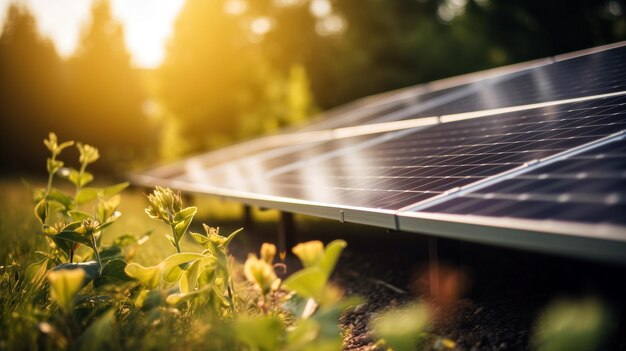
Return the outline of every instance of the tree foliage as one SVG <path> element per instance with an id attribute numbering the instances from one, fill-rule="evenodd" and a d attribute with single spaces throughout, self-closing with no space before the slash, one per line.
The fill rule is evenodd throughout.
<path id="1" fill-rule="evenodd" d="M 149 144 L 153 129 L 141 107 L 147 98 L 140 84 L 138 73 L 130 66 L 130 56 L 125 46 L 123 28 L 112 16 L 109 0 L 97 0 L 92 8 L 91 22 L 82 34 L 78 49 L 68 64 L 70 73 L 69 100 L 67 106 L 72 120 L 69 124 L 71 135 L 76 135 L 90 143 L 103 145 L 104 154 L 111 153 L 118 160 L 131 161 L 143 147 Z"/>
<path id="2" fill-rule="evenodd" d="M 23 7 L 14 3 L 9 8 L 0 40 L 0 157 L 5 165 L 10 165 L 10 171 L 35 165 L 40 162 L 34 162 L 30 156 L 37 154 L 41 138 L 52 126 L 53 121 L 61 117 L 59 84 L 61 80 L 61 63 L 51 42 L 41 37 L 35 28 L 35 18 Z M 15 151 L 21 149 L 21 154 Z"/>
<path id="3" fill-rule="evenodd" d="M 111 169 L 116 162 L 134 160 L 142 149 L 144 154 L 155 132 L 141 109 L 146 98 L 136 72 L 130 65 L 129 55 L 125 47 L 122 26 L 112 18 L 108 1 L 101 0 L 94 3 L 91 21 L 84 31 L 77 52 L 68 62 L 61 60 L 50 41 L 44 38 L 38 33 L 35 19 L 26 7 L 14 4 L 10 6 L 0 41 L 0 88 L 1 158 L 15 170 L 26 169 L 34 170 L 39 161 L 36 150 L 37 141 L 54 127 L 62 135 L 75 135 L 88 142 L 102 144 L 110 158 L 104 160 L 103 168 Z"/>

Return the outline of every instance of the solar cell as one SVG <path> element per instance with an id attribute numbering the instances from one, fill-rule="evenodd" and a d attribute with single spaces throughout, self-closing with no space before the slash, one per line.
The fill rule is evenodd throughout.
<path id="1" fill-rule="evenodd" d="M 626 140 L 623 135 L 614 138 L 607 143 L 530 169 L 523 173 L 507 177 L 497 183 L 467 193 L 434 206 L 424 208 L 422 211 L 470 215 L 525 218 L 539 220 L 555 220 L 599 224 L 603 223 L 626 226 Z M 623 237 L 626 239 L 626 230 Z"/>

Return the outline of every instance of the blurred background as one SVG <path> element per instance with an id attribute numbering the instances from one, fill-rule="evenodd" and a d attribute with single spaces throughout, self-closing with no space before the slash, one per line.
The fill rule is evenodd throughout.
<path id="1" fill-rule="evenodd" d="M 605 44 L 626 39 L 626 0 L 241 0 L 0 0 L 0 159 L 4 175 L 34 171 L 43 175 L 46 153 L 41 142 L 49 131 L 56 131 L 61 140 L 72 139 L 94 144 L 101 149 L 100 171 L 116 172 L 178 158 L 271 132 L 288 125 L 305 122 L 310 116 L 363 96 L 456 75 Z"/>

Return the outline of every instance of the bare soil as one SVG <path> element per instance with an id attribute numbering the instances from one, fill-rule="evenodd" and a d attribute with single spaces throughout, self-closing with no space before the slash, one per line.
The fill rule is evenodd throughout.
<path id="1" fill-rule="evenodd" d="M 456 344 L 455 350 L 528 350 L 535 321 L 544 307 L 557 298 L 598 297 L 611 307 L 615 322 L 611 336 L 604 347 L 605 350 L 626 350 L 626 266 L 603 263 L 450 240 L 437 239 L 439 290 L 429 285 L 430 279 L 428 247 L 429 241 L 427 236 L 410 233 L 391 232 L 377 228 L 319 220 L 299 220 L 291 238 L 293 243 L 316 239 L 327 242 L 340 237 L 348 241 L 348 247 L 339 261 L 332 281 L 343 288 L 346 295 L 359 295 L 368 302 L 341 317 L 340 324 L 345 333 L 345 350 L 381 350 L 369 333 L 368 322 L 378 312 L 417 300 L 431 303 L 437 315 L 431 332 L 433 339 L 442 338 L 453 340 Z M 233 248 L 240 259 L 245 258 L 245 251 L 258 249 L 260 241 L 276 241 L 277 224 L 258 225 L 249 229 L 245 238 Z M 292 272 L 298 268 L 297 261 L 292 257 L 287 262 Z"/>

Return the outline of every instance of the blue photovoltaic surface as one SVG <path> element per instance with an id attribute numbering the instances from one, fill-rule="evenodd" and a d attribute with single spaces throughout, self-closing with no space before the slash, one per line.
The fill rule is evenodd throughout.
<path id="1" fill-rule="evenodd" d="M 499 217 L 510 217 L 541 220 L 547 219 L 598 224 L 602 223 L 618 225 L 626 225 L 626 139 L 622 135 L 605 144 L 571 156 L 544 165 L 519 175 L 505 179 L 484 188 L 424 209 L 422 211 L 431 212 Z"/>
<path id="2" fill-rule="evenodd" d="M 431 198 L 455 187 L 463 186 L 517 167 L 529 161 L 550 156 L 601 138 L 626 128 L 625 97 L 612 97 L 440 124 L 426 128 L 407 130 L 379 136 L 365 136 L 343 139 L 261 158 L 253 157 L 195 174 L 187 174 L 176 179 L 194 182 L 204 182 L 229 189 L 330 204 L 394 210 Z"/>

